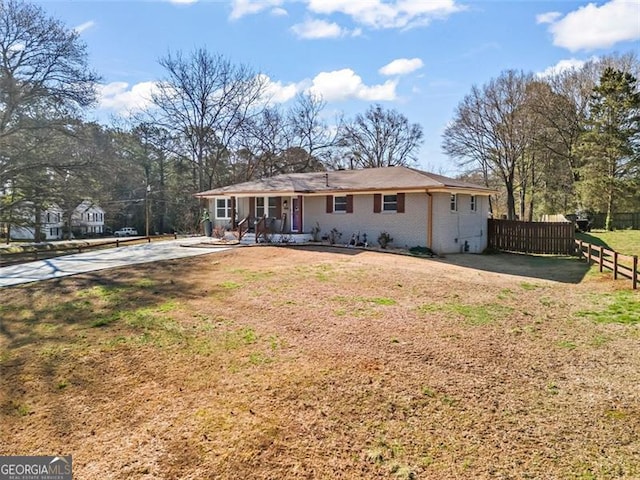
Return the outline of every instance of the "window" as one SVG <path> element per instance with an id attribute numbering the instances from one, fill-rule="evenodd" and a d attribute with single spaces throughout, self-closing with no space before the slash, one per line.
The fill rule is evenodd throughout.
<path id="1" fill-rule="evenodd" d="M 216 218 L 221 219 L 227 219 L 231 218 L 231 199 L 227 198 L 217 198 L 216 201 Z"/>
<path id="2" fill-rule="evenodd" d="M 274 218 L 277 217 L 277 203 L 280 197 L 256 197 L 256 208 L 255 210 L 256 218 L 260 218 L 264 216 L 270 217 Z"/>
<path id="3" fill-rule="evenodd" d="M 335 212 L 339 212 L 346 213 L 347 211 L 347 197 L 345 196 L 335 196 L 334 199 L 334 206 L 333 211 Z"/>
<path id="4" fill-rule="evenodd" d="M 383 209 L 381 209 L 385 212 L 397 212 L 398 208 L 398 206 L 397 195 L 384 195 L 383 198 Z"/>
<path id="5" fill-rule="evenodd" d="M 456 212 L 457 210 L 457 194 L 451 194 L 450 201 L 450 209 L 452 212 Z"/>
<path id="6" fill-rule="evenodd" d="M 471 195 L 470 198 L 470 209 L 472 212 L 476 212 L 477 210 L 477 199 L 475 195 Z"/>

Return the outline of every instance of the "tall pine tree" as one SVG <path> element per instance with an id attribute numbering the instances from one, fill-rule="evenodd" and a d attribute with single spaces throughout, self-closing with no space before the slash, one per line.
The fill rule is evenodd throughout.
<path id="1" fill-rule="evenodd" d="M 638 188 L 640 172 L 640 97 L 635 78 L 631 74 L 608 67 L 602 74 L 599 85 L 594 88 L 590 101 L 587 128 L 581 139 L 579 150 L 584 165 L 581 170 L 581 192 L 584 205 L 593 208 L 606 210 L 606 230 L 613 230 L 613 215 L 617 205 L 624 196 L 631 195 Z"/>

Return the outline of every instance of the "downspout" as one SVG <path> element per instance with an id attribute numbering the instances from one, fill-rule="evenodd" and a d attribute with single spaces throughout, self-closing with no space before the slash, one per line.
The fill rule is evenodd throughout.
<path id="1" fill-rule="evenodd" d="M 429 191 L 425 191 L 428 197 L 429 206 L 428 204 L 427 219 L 428 233 L 427 240 L 428 238 L 428 243 L 427 247 L 432 250 L 433 236 L 433 196 Z"/>

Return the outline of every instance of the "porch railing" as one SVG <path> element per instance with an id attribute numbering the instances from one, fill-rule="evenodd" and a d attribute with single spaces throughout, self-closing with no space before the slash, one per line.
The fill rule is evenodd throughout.
<path id="1" fill-rule="evenodd" d="M 269 241 L 267 235 L 269 232 L 269 227 L 267 221 L 267 216 L 265 215 L 258 220 L 255 226 L 255 242 L 258 243 L 261 235 L 265 241 Z"/>
<path id="2" fill-rule="evenodd" d="M 237 229 L 238 241 L 241 241 L 245 233 L 249 231 L 249 221 L 250 217 L 248 216 L 241 221 L 237 224 Z"/>

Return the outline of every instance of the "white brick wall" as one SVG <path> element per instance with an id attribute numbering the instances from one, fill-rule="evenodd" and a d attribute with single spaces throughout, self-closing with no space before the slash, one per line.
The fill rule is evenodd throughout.
<path id="1" fill-rule="evenodd" d="M 415 246 L 427 246 L 427 198 L 425 194 L 407 193 L 405 197 L 405 213 L 373 213 L 373 194 L 354 195 L 354 212 L 349 214 L 345 213 L 326 213 L 326 196 L 304 197 L 304 230 L 309 231 L 318 221 L 321 231 L 320 235 L 327 235 L 334 227 L 342 234 L 341 243 L 348 243 L 353 233 L 367 234 L 367 238 L 370 245 L 377 245 L 377 239 L 382 231 L 387 231 L 393 239 L 391 246 L 397 247 L 408 248 Z"/>
<path id="2" fill-rule="evenodd" d="M 473 212 L 470 209 L 470 195 L 458 194 L 457 211 L 452 213 L 450 206 L 450 193 L 434 193 L 433 224 L 434 233 L 432 250 L 441 254 L 463 252 L 466 241 L 469 253 L 481 253 L 487 247 L 488 196 L 476 196 L 477 206 L 477 211 Z"/>

